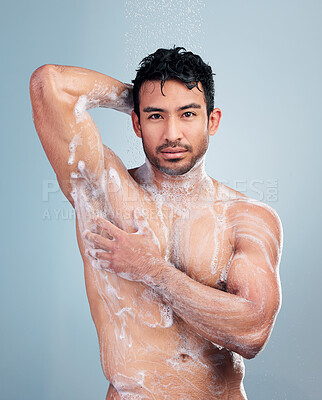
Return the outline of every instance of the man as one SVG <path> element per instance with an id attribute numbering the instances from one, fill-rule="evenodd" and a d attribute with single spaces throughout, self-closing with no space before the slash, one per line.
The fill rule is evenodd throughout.
<path id="1" fill-rule="evenodd" d="M 159 49 L 141 62 L 133 87 L 99 73 L 81 68 L 46 65 L 36 70 L 31 77 L 30 91 L 35 125 L 46 154 L 55 171 L 62 190 L 76 210 L 78 243 L 84 262 L 86 288 L 92 315 L 98 333 L 102 368 L 110 384 L 106 399 L 246 399 L 243 386 L 244 366 L 242 358 L 252 359 L 263 348 L 269 337 L 282 301 L 278 271 L 282 247 L 282 227 L 276 212 L 265 204 L 255 201 L 209 177 L 204 171 L 204 159 L 210 136 L 216 134 L 221 116 L 221 110 L 214 107 L 214 87 L 211 67 L 205 64 L 200 57 L 182 48 Z M 128 171 L 112 150 L 102 144 L 100 135 L 87 110 L 96 106 L 112 108 L 131 114 L 135 133 L 142 141 L 147 160 L 143 166 Z"/>

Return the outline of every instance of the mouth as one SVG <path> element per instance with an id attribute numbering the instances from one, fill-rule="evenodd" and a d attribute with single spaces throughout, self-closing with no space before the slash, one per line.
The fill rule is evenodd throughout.
<path id="1" fill-rule="evenodd" d="M 184 156 L 184 154 L 188 152 L 188 150 L 183 148 L 165 148 L 167 149 L 163 149 L 161 152 L 164 158 L 169 159 L 173 159 L 180 158 Z"/>

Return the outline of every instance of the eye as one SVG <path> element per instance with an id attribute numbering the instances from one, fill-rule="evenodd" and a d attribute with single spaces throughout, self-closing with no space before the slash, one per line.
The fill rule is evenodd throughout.
<path id="1" fill-rule="evenodd" d="M 151 115 L 147 118 L 150 119 L 160 119 L 161 117 L 161 115 L 156 113 Z"/>
<path id="2" fill-rule="evenodd" d="M 189 118 L 190 118 L 195 115 L 196 115 L 196 114 L 190 111 L 188 111 L 184 113 L 183 116 Z"/>

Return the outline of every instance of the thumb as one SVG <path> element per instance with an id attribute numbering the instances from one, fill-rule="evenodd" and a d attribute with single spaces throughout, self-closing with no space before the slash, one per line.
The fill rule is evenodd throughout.
<path id="1" fill-rule="evenodd" d="M 133 211 L 133 217 L 136 227 L 138 230 L 139 231 L 144 231 L 147 226 L 147 222 L 146 217 L 144 212 L 145 211 L 140 208 L 135 208 Z"/>

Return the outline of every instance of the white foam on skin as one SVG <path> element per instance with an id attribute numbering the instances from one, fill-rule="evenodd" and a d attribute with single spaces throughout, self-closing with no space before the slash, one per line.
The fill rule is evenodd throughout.
<path id="1" fill-rule="evenodd" d="M 109 177 L 112 182 L 116 185 L 117 189 L 120 189 L 121 187 L 121 183 L 119 175 L 115 169 L 114 168 L 110 168 L 109 171 Z"/>
<path id="2" fill-rule="evenodd" d="M 69 145 L 69 149 L 70 155 L 68 161 L 68 165 L 72 165 L 75 161 L 75 153 L 78 146 L 82 145 L 82 143 L 83 143 L 81 134 L 80 133 L 75 135 Z"/>
<path id="3" fill-rule="evenodd" d="M 76 120 L 76 124 L 77 124 L 83 121 L 85 116 L 85 112 L 88 108 L 88 97 L 85 95 L 81 95 L 75 105 L 74 109 L 74 113 Z"/>
<path id="4" fill-rule="evenodd" d="M 165 255 L 165 261 L 170 261 L 171 254 L 169 226 L 165 220 L 164 212 L 164 208 L 170 209 L 172 214 L 180 215 L 184 215 L 185 211 L 190 209 L 193 204 L 195 204 L 195 199 L 191 200 L 191 193 L 195 187 L 201 185 L 203 189 L 203 193 L 207 193 L 209 199 L 213 198 L 214 193 L 214 189 L 211 178 L 209 178 L 204 169 L 205 157 L 202 157 L 193 167 L 190 171 L 185 174 L 178 176 L 173 176 L 165 175 L 165 180 L 161 184 L 161 188 L 158 188 L 155 182 L 155 175 L 151 164 L 147 158 L 144 165 L 137 169 L 135 174 L 142 187 L 152 196 L 153 201 L 157 207 L 157 214 L 161 222 L 162 229 L 167 245 Z"/>
<path id="5" fill-rule="evenodd" d="M 154 244 L 158 246 L 159 251 L 161 251 L 161 247 L 160 242 L 152 228 L 150 226 L 144 214 L 141 209 L 136 209 L 134 213 L 139 214 L 144 218 L 139 220 L 138 220 L 136 214 L 134 221 L 136 229 L 137 227 L 137 232 L 132 233 L 135 234 L 141 235 L 144 231 L 144 229 L 147 229 L 152 237 L 152 240 Z"/>
<path id="6" fill-rule="evenodd" d="M 71 175 L 72 191 L 79 228 L 82 233 L 86 229 L 93 230 L 92 220 L 95 215 L 99 214 L 106 218 L 109 217 L 113 222 L 113 209 L 111 209 L 106 189 L 111 182 L 117 189 L 122 191 L 122 184 L 119 175 L 115 169 L 111 168 L 103 173 L 101 179 L 98 180 L 94 178 L 86 167 L 86 162 L 83 160 L 79 160 L 77 166 L 78 171 L 73 171 Z M 106 275 L 106 271 L 102 269 L 103 264 L 105 268 L 108 263 L 93 259 L 99 250 L 87 249 L 88 254 L 91 255 L 91 262 L 98 292 L 102 299 L 106 313 L 106 319 L 110 321 L 111 326 L 115 326 L 115 337 L 119 341 L 123 341 L 127 349 L 132 349 L 133 340 L 128 329 L 128 318 L 135 319 L 135 313 L 130 306 L 124 306 L 124 302 L 127 301 L 125 297 L 120 295 L 120 288 L 118 282 L 113 274 Z M 84 117 L 85 110 L 89 108 L 89 98 L 83 97 L 79 99 L 75 108 L 75 117 L 78 122 Z M 106 328 L 99 334 L 101 346 L 101 354 L 102 366 L 108 369 L 109 360 L 106 357 L 105 353 L 107 348 L 104 344 L 107 333 L 111 334 L 111 329 Z M 172 326 L 171 310 L 168 306 L 162 305 L 160 309 L 160 323 L 163 327 Z M 75 136 L 69 147 L 70 152 L 69 165 L 75 163 L 75 155 L 77 147 L 82 145 L 80 133 L 77 137 Z M 122 365 L 128 358 L 125 348 L 123 350 L 121 345 L 115 354 L 118 358 L 118 364 Z M 129 392 L 126 388 L 122 393 L 123 398 L 144 398 L 137 394 Z M 133 380 L 135 389 L 139 384 L 144 385 L 144 373 L 143 379 Z M 133 279 L 128 273 L 122 273 L 123 278 L 130 280 Z M 151 229 L 145 220 L 144 227 Z M 160 245 L 156 237 L 153 239 Z M 130 375 L 127 379 L 131 379 Z"/>
<path id="7" fill-rule="evenodd" d="M 202 188 L 204 192 L 208 193 L 208 200 L 213 199 L 214 191 L 214 187 L 211 178 L 206 174 L 204 166 L 205 164 L 205 157 L 203 156 L 192 168 L 188 173 L 177 176 L 164 175 L 165 179 L 161 183 L 161 188 L 158 190 L 155 180 L 156 180 L 152 166 L 148 159 L 145 160 L 145 164 L 136 170 L 135 174 L 141 183 L 141 186 L 151 194 L 155 203 L 161 207 L 164 203 L 169 204 L 177 211 L 190 206 L 195 203 L 195 199 L 191 199 L 191 194 L 196 186 Z"/>
<path id="8" fill-rule="evenodd" d="M 130 393 L 126 392 L 119 392 L 119 396 L 120 395 L 122 400 L 143 400 L 143 397 L 141 395 L 137 394 Z"/>
<path id="9" fill-rule="evenodd" d="M 152 398 L 146 395 L 152 393 L 146 388 L 145 383 L 145 377 L 146 371 L 138 370 L 132 378 L 128 376 L 119 372 L 113 375 L 111 381 L 122 399 L 130 400 L 134 399 L 137 400 Z M 142 393 L 142 388 L 145 394 L 141 393 L 136 393 L 138 388 L 139 386 Z"/>
<path id="10" fill-rule="evenodd" d="M 112 108 L 118 111 L 131 115 L 132 109 L 133 111 L 132 93 L 129 89 L 133 87 L 130 85 L 126 85 L 129 87 L 123 91 L 119 96 L 117 93 L 117 88 L 113 86 L 111 91 L 109 95 L 109 99 L 113 102 L 113 106 Z"/>
<path id="11" fill-rule="evenodd" d="M 204 371 L 205 376 L 209 376 L 210 367 L 200 348 L 192 345 L 183 346 L 184 338 L 178 334 L 171 345 L 174 350 L 165 349 L 156 342 L 146 343 L 145 330 L 155 329 L 156 335 L 166 329 L 170 337 L 177 327 L 174 323 L 174 313 L 171 307 L 161 301 L 157 293 L 136 282 L 131 274 L 124 272 L 117 275 L 108 271 L 108 262 L 95 259 L 96 252 L 101 250 L 86 249 L 91 256 L 92 276 L 103 305 L 102 314 L 106 320 L 105 328 L 98 332 L 103 370 L 109 371 L 105 374 L 112 377 L 111 381 L 123 398 L 151 398 L 145 393 L 150 393 L 151 385 L 155 385 L 153 395 L 166 398 L 170 388 L 164 377 L 158 374 L 157 365 L 148 371 L 136 371 L 124 367 L 138 365 L 143 359 L 151 360 L 151 355 L 158 355 L 160 362 L 169 366 L 169 374 L 174 373 L 174 378 L 180 369 L 185 371 L 180 377 L 184 382 L 186 393 L 193 393 L 194 398 L 219 398 L 226 389 L 225 379 L 214 374 L 213 380 L 203 391 L 192 384 L 196 371 Z M 153 241 L 161 248 L 160 238 L 162 234 L 166 248 L 164 259 L 168 261 L 175 253 L 177 260 L 189 258 L 190 240 L 194 224 L 204 210 L 208 211 L 209 217 L 213 222 L 213 230 L 210 237 L 213 238 L 212 259 L 209 265 L 209 274 L 215 275 L 223 262 L 223 256 L 219 245 L 228 229 L 235 229 L 240 238 L 255 244 L 269 267 L 267 270 L 251 262 L 247 255 L 239 254 L 234 258 L 234 262 L 244 262 L 252 271 L 255 280 L 259 273 L 271 273 L 274 267 L 271 261 L 273 255 L 281 250 L 271 228 L 262 223 L 261 217 L 252 213 L 245 209 L 233 218 L 229 217 L 229 212 L 239 201 L 252 206 L 263 206 L 244 198 L 232 200 L 225 189 L 219 184 L 217 196 L 221 197 L 222 206 L 219 212 L 215 212 L 212 206 L 215 201 L 215 189 L 212 181 L 204 171 L 204 157 L 185 176 L 169 177 L 157 187 L 152 167 L 148 161 L 137 170 L 137 178 L 146 192 L 143 200 L 138 200 L 138 205 L 144 209 L 144 201 L 153 201 L 157 209 L 158 224 L 161 228 L 157 236 L 153 229 L 151 221 L 147 218 L 131 220 L 132 227 L 137 229 L 136 234 L 142 234 L 146 228 L 150 233 Z M 115 223 L 115 206 L 112 205 L 107 188 L 115 187 L 118 195 L 117 200 L 122 199 L 124 192 L 120 175 L 115 168 L 109 167 L 98 179 L 89 172 L 85 160 L 79 160 L 76 171 L 71 173 L 72 193 L 80 231 L 99 229 L 92 224 L 93 216 L 100 215 Z M 74 117 L 80 121 L 86 110 L 97 102 L 96 95 L 101 89 L 98 84 L 95 94 L 78 100 Z M 75 163 L 77 148 L 83 145 L 82 136 L 78 133 L 69 145 L 70 156 L 67 164 L 71 165 Z M 232 256 L 219 278 L 226 281 L 232 259 Z M 218 324 L 230 318 L 239 318 L 238 314 L 218 316 Z M 211 316 L 213 311 L 211 301 L 204 305 L 203 311 Z M 116 87 L 104 94 L 110 100 L 116 99 Z M 201 198 L 191 198 L 191 194 L 201 186 Z M 225 310 L 227 300 L 222 300 L 218 305 L 218 310 Z M 240 369 L 243 365 L 241 357 L 237 357 L 233 361 Z M 185 220 L 179 216 L 194 209 L 189 218 Z M 189 356 L 188 362 L 182 363 L 180 352 Z M 111 371 L 115 371 L 121 369 L 124 373 L 116 377 Z M 218 333 L 218 343 L 225 340 L 226 331 L 221 337 Z M 245 294 L 249 293 L 248 283 L 245 281 Z M 254 341 L 258 339 L 258 333 L 254 332 L 253 337 Z M 118 343 L 116 347 L 110 348 L 109 343 Z M 265 304 L 264 299 L 260 309 L 264 312 Z M 180 306 L 183 314 L 189 311 Z M 206 334 L 212 335 L 210 327 Z M 258 233 L 259 224 L 263 230 Z M 201 311 L 195 307 L 196 314 Z"/>
<path id="12" fill-rule="evenodd" d="M 256 216 L 262 214 L 261 210 L 266 209 L 275 217 L 278 215 L 270 207 L 255 200 L 246 198 L 243 196 L 238 198 L 235 193 L 233 201 L 231 195 L 221 187 L 222 194 L 224 198 L 222 213 L 217 214 L 212 210 L 213 216 L 216 220 L 214 235 L 216 239 L 215 243 L 213 259 L 211 263 L 211 271 L 214 275 L 221 264 L 223 253 L 219 254 L 219 243 L 222 243 L 223 234 L 230 229 L 235 229 L 237 237 L 241 240 L 253 242 L 264 261 L 264 265 L 275 275 L 278 271 L 278 266 L 272 264 L 271 259 L 272 255 L 278 255 L 280 260 L 282 244 L 282 238 L 279 244 L 276 238 L 276 233 L 269 227 L 264 224 L 263 217 Z M 145 188 L 153 197 L 155 202 L 159 205 L 159 210 L 164 205 L 165 199 L 163 195 L 169 191 L 163 189 L 167 184 L 169 190 L 171 187 L 171 183 L 161 184 L 161 190 L 157 188 L 153 181 L 153 175 L 152 170 L 147 162 L 145 166 L 137 171 L 139 180 L 144 181 Z M 235 218 L 232 220 L 227 218 L 227 211 L 236 205 L 236 201 L 251 205 L 256 205 L 258 212 L 249 213 L 249 208 L 246 208 L 245 213 L 239 211 L 235 213 Z M 246 255 L 243 258 L 245 268 L 250 267 L 255 280 L 262 279 L 257 277 L 259 272 L 267 274 L 267 270 L 257 265 L 253 265 Z M 235 264 L 241 258 L 239 253 L 235 258 L 233 253 L 232 253 L 227 266 L 222 272 L 220 279 L 225 282 L 233 259 Z M 179 195 L 183 193 L 187 194 L 185 189 L 191 187 L 191 181 L 180 186 Z M 177 193 L 177 187 L 166 200 L 168 205 Z M 265 295 L 260 306 L 259 312 L 264 312 L 265 306 Z M 248 281 L 245 285 L 245 297 L 249 295 Z M 177 235 L 178 241 L 175 247 L 180 247 L 180 235 Z M 188 235 L 189 231 L 189 224 L 186 224 L 185 229 Z M 253 337 L 258 339 L 260 333 L 254 333 Z M 221 336 L 218 341 L 224 341 L 224 336 Z M 246 302 L 246 299 L 241 299 L 240 302 Z M 189 253 L 188 247 L 184 253 Z M 209 188 L 209 193 L 211 192 L 211 188 Z"/>
<path id="13" fill-rule="evenodd" d="M 106 280 L 105 291 L 106 289 L 106 294 L 115 296 L 117 299 L 118 300 L 124 300 L 125 298 L 119 295 L 119 293 L 114 286 L 113 287 L 106 276 L 105 282 Z M 116 313 L 115 314 L 116 316 Z"/>
<path id="14" fill-rule="evenodd" d="M 155 292 L 152 288 L 146 288 L 142 293 L 141 298 L 144 302 L 144 304 L 148 304 L 153 307 L 153 310 L 158 307 L 159 311 L 159 316 L 158 321 L 155 314 L 151 313 L 147 308 L 143 309 L 138 301 L 136 305 L 139 318 L 142 323 L 143 324 L 151 328 L 155 328 L 157 327 L 164 328 L 168 328 L 172 326 L 174 322 L 173 316 L 173 312 L 170 306 L 160 302 L 160 298 Z"/>
<path id="15" fill-rule="evenodd" d="M 132 310 L 133 309 L 129 307 L 125 307 L 121 309 L 115 313 L 116 316 L 120 316 L 125 313 L 128 313 L 132 315 L 133 317 L 134 315 L 134 314 Z"/>
<path id="16" fill-rule="evenodd" d="M 118 88 L 114 86 L 108 87 L 100 82 L 96 81 L 93 88 L 87 95 L 83 95 L 79 97 L 74 107 L 74 113 L 76 120 L 76 124 L 83 122 L 86 115 L 85 111 L 96 107 L 111 108 L 124 113 L 131 115 L 133 108 L 133 102 L 131 89 L 133 85 L 126 85 L 125 89 L 120 93 Z"/>
<path id="17" fill-rule="evenodd" d="M 167 328 L 171 327 L 173 324 L 173 311 L 170 306 L 166 305 L 167 304 L 163 304 L 159 307 L 161 307 L 161 314 L 162 324 L 161 322 L 160 326 Z"/>

